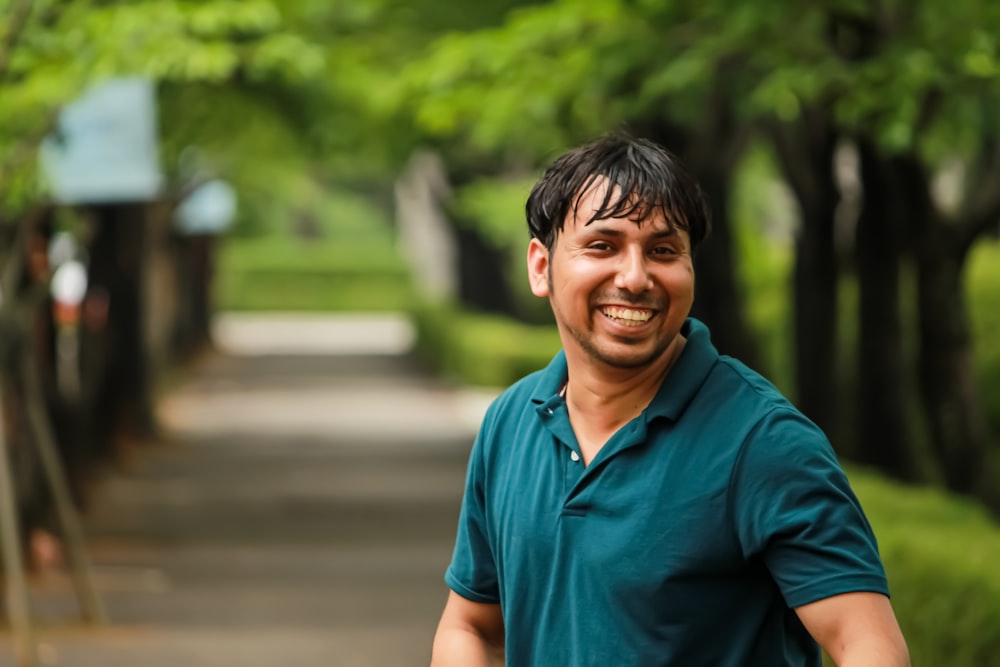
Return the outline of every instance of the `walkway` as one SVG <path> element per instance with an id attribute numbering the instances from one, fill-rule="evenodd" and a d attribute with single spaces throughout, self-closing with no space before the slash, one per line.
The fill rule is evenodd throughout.
<path id="1" fill-rule="evenodd" d="M 432 633 L 447 593 L 441 577 L 449 559 L 468 449 L 488 397 L 453 390 L 423 374 L 407 353 L 411 335 L 405 323 L 395 318 L 253 318 L 229 316 L 217 322 L 222 353 L 209 357 L 160 402 L 160 418 L 170 442 L 139 453 L 129 467 L 102 482 L 86 526 L 99 589 L 112 621 L 109 627 L 94 630 L 76 624 L 76 602 L 67 580 L 57 577 L 35 584 L 33 596 L 42 664 L 72 667 L 414 667 L 427 664 Z M 0 665 L 10 665 L 9 642 L 0 638 Z"/>

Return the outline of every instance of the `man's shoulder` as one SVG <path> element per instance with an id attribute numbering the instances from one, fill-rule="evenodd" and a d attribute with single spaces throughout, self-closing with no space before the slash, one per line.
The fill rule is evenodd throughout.
<path id="1" fill-rule="evenodd" d="M 767 410 L 776 408 L 796 410 L 790 400 L 766 377 L 737 359 L 724 355 L 720 355 L 719 361 L 710 377 L 710 381 L 724 385 L 732 396 L 741 398 L 754 404 L 758 410 Z"/>
<path id="2" fill-rule="evenodd" d="M 800 442 L 825 440 L 821 430 L 770 381 L 738 360 L 722 355 L 707 377 L 688 410 L 689 422 L 711 424 L 712 433 L 726 434 L 725 439 L 741 442 L 756 439 L 769 440 L 778 435 Z"/>

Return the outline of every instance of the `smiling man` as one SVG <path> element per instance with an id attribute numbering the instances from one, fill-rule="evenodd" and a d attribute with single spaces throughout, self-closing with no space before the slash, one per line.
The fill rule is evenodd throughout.
<path id="1" fill-rule="evenodd" d="M 872 531 L 824 434 L 761 377 L 738 361 L 716 353 L 705 325 L 689 317 L 694 295 L 694 254 L 708 232 L 708 214 L 698 185 L 673 154 L 647 141 L 613 135 L 569 152 L 552 164 L 532 191 L 526 209 L 531 237 L 526 258 L 532 293 L 549 299 L 564 348 L 546 368 L 515 383 L 490 406 L 472 451 L 453 560 L 444 577 L 451 591 L 434 640 L 432 667 L 510 664 L 515 667 L 820 666 L 822 646 L 840 667 L 909 665 L 906 646 L 889 602 L 887 584 Z"/>

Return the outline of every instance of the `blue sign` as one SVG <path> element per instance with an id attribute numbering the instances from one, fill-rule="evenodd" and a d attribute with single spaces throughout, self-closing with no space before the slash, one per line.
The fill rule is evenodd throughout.
<path id="1" fill-rule="evenodd" d="M 223 180 L 215 179 L 202 184 L 194 190 L 180 203 L 175 212 L 175 226 L 179 231 L 189 234 L 219 234 L 230 227 L 235 217 L 237 208 L 237 200 L 235 192 L 231 186 Z"/>
<path id="2" fill-rule="evenodd" d="M 151 82 L 139 76 L 109 80 L 90 89 L 82 97 L 65 107 L 60 114 L 55 132 L 43 142 L 40 153 L 41 167 L 56 202 L 69 204 L 150 201 L 158 197 L 165 183 L 159 164 L 158 137 L 155 92 Z"/>

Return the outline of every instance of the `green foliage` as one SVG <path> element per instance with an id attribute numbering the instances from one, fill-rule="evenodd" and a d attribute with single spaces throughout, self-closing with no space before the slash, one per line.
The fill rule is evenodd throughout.
<path id="1" fill-rule="evenodd" d="M 586 2 L 559 2 L 524 8 L 510 14 L 504 27 L 445 36 L 435 44 L 427 57 L 410 65 L 402 74 L 409 87 L 400 104 L 416 104 L 416 122 L 433 134 L 467 136 L 475 145 L 506 155 L 514 151 L 538 156 L 551 154 L 580 137 L 597 133 L 613 122 L 613 100 L 600 90 L 610 76 L 617 76 L 621 58 L 603 58 L 614 46 L 623 47 L 623 34 L 631 28 L 644 34 L 649 30 L 614 2 L 595 0 Z"/>
<path id="2" fill-rule="evenodd" d="M 458 219 L 473 222 L 477 230 L 498 248 L 513 249 L 520 255 L 529 236 L 525 216 L 525 202 L 537 178 L 537 175 L 525 178 L 480 179 L 466 185 L 457 190 L 451 207 Z"/>
<path id="3" fill-rule="evenodd" d="M 1000 328 L 1000 242 L 994 238 L 981 241 L 973 248 L 967 269 L 966 288 L 970 306 L 974 345 L 974 363 L 987 417 L 994 433 L 1000 433 L 1000 337 L 996 336 Z"/>
<path id="4" fill-rule="evenodd" d="M 52 130 L 59 108 L 75 99 L 92 84 L 115 76 L 142 75 L 157 83 L 170 82 L 177 84 L 205 83 L 220 85 L 240 77 L 250 81 L 305 81 L 321 73 L 322 54 L 297 34 L 286 30 L 276 4 L 268 0 L 213 0 L 201 3 L 176 0 L 143 0 L 128 2 L 29 2 L 13 0 L 0 4 L 0 108 L 4 109 L 0 124 L 0 206 L 23 205 L 29 198 L 38 197 L 34 155 L 42 138 Z"/>

